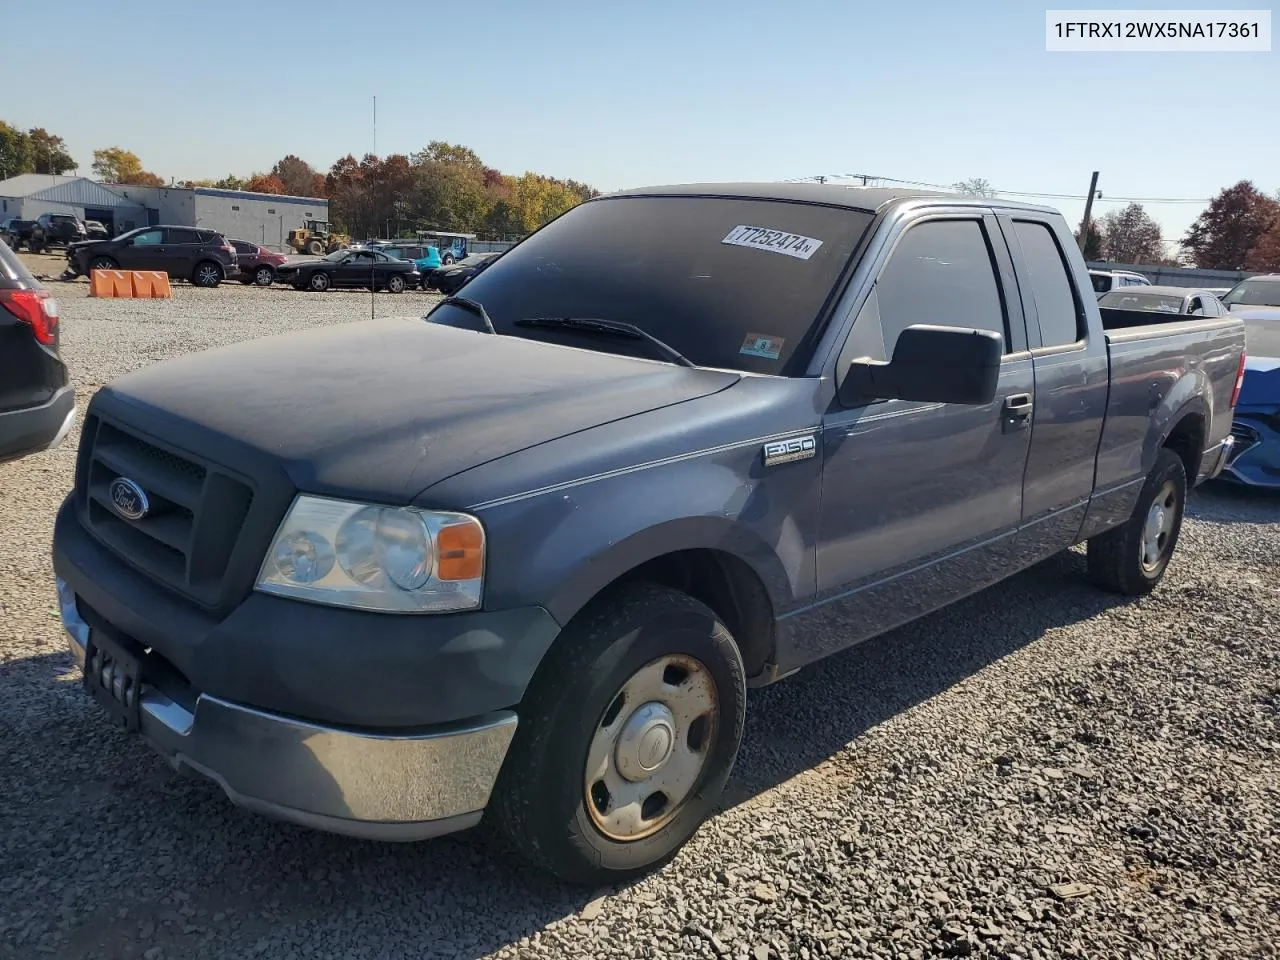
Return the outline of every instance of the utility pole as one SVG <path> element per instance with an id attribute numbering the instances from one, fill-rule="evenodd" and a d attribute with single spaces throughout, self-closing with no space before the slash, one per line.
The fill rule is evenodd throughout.
<path id="1" fill-rule="evenodd" d="M 1081 251 L 1084 251 L 1091 222 L 1091 211 L 1096 191 L 1099 172 L 1093 170 L 1078 240 Z"/>

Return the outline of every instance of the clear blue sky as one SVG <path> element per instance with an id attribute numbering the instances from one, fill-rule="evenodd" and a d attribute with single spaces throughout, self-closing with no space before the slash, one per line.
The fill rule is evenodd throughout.
<path id="1" fill-rule="evenodd" d="M 1203 198 L 1243 178 L 1272 193 L 1280 186 L 1280 124 L 1265 109 L 1280 90 L 1280 54 L 1051 54 L 1044 51 L 1044 3 L 897 3 L 665 0 L 628 4 L 578 0 L 389 3 L 352 0 L 165 2 L 158 0 L 2 0 L 6 55 L 0 117 L 23 128 L 37 124 L 63 136 L 86 174 L 95 147 L 122 145 L 167 180 L 263 171 L 286 153 L 296 153 L 323 171 L 339 156 L 372 150 L 371 97 L 377 96 L 377 151 L 410 153 L 434 139 L 466 144 L 503 172 L 535 171 L 585 181 L 603 189 L 692 180 L 776 179 L 853 172 L 939 183 L 982 176 L 1000 189 L 1083 195 L 1096 168 L 1104 195 Z M 1170 239 L 1180 236 L 1201 207 L 1191 204 L 1148 204 Z M 91 73 L 49 68 L 49 46 L 72 51 Z M 1078 222 L 1081 201 L 1049 200 Z M 1131 1 L 1097 9 L 1152 7 Z M 1161 7 L 1209 8 L 1166 0 Z"/>

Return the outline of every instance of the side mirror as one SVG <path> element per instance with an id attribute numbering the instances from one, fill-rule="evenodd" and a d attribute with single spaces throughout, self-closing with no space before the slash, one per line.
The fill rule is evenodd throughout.
<path id="1" fill-rule="evenodd" d="M 900 333 L 890 362 L 861 359 L 853 361 L 840 379 L 838 390 L 841 401 L 847 406 L 883 399 L 978 405 L 989 403 L 995 398 L 1003 348 L 1002 336 L 991 331 L 921 324 L 908 327 Z"/>

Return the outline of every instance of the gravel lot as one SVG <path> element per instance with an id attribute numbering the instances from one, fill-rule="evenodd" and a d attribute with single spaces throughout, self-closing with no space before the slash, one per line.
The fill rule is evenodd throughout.
<path id="1" fill-rule="evenodd" d="M 1127 604 L 1087 586 L 1080 552 L 1070 552 L 964 603 L 751 695 L 746 739 L 725 808 L 666 871 L 623 890 L 579 892 L 518 867 L 485 831 L 416 845 L 377 845 L 316 834 L 239 812 L 210 784 L 174 776 L 148 748 L 107 727 L 80 689 L 58 625 L 49 556 L 53 512 L 72 482 L 74 436 L 62 449 L 0 468 L 0 957 L 171 958 L 694 956 L 743 958 L 898 957 L 1265 957 L 1280 953 L 1280 524 L 1280 499 L 1210 491 L 1195 494 L 1177 558 L 1159 592 Z M 171 303 L 85 299 L 86 284 L 53 284 L 63 305 L 64 349 L 85 399 L 98 386 L 146 363 L 234 340 L 369 316 L 369 293 L 307 294 L 229 286 L 210 292 L 177 285 Z M 425 313 L 425 295 L 374 297 L 379 315 Z"/>

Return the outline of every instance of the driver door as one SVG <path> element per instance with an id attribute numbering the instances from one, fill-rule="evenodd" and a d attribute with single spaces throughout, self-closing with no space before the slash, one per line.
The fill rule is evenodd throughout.
<path id="1" fill-rule="evenodd" d="M 117 258 L 123 270 L 167 270 L 165 238 L 163 228 L 152 228 L 133 237 L 127 245 L 121 247 L 117 252 Z"/>
<path id="2" fill-rule="evenodd" d="M 370 250 L 358 250 L 351 253 L 348 257 L 334 273 L 334 279 L 337 284 L 343 286 L 363 286 L 369 283 L 370 274 L 376 255 Z"/>
<path id="3" fill-rule="evenodd" d="M 1013 565 L 1031 435 L 1030 415 L 1035 389 L 1031 358 L 1008 250 L 993 217 L 933 215 L 911 221 L 900 234 L 852 328 L 841 358 L 890 359 L 900 332 L 912 324 L 937 324 L 998 332 L 1004 339 L 1004 355 L 995 398 L 981 405 L 882 400 L 844 409 L 837 397 L 822 420 L 820 444 L 824 461 L 817 558 L 818 603 L 826 599 L 846 630 L 805 632 L 815 646 L 800 655 L 807 661 L 938 608 L 1003 577 Z"/>

